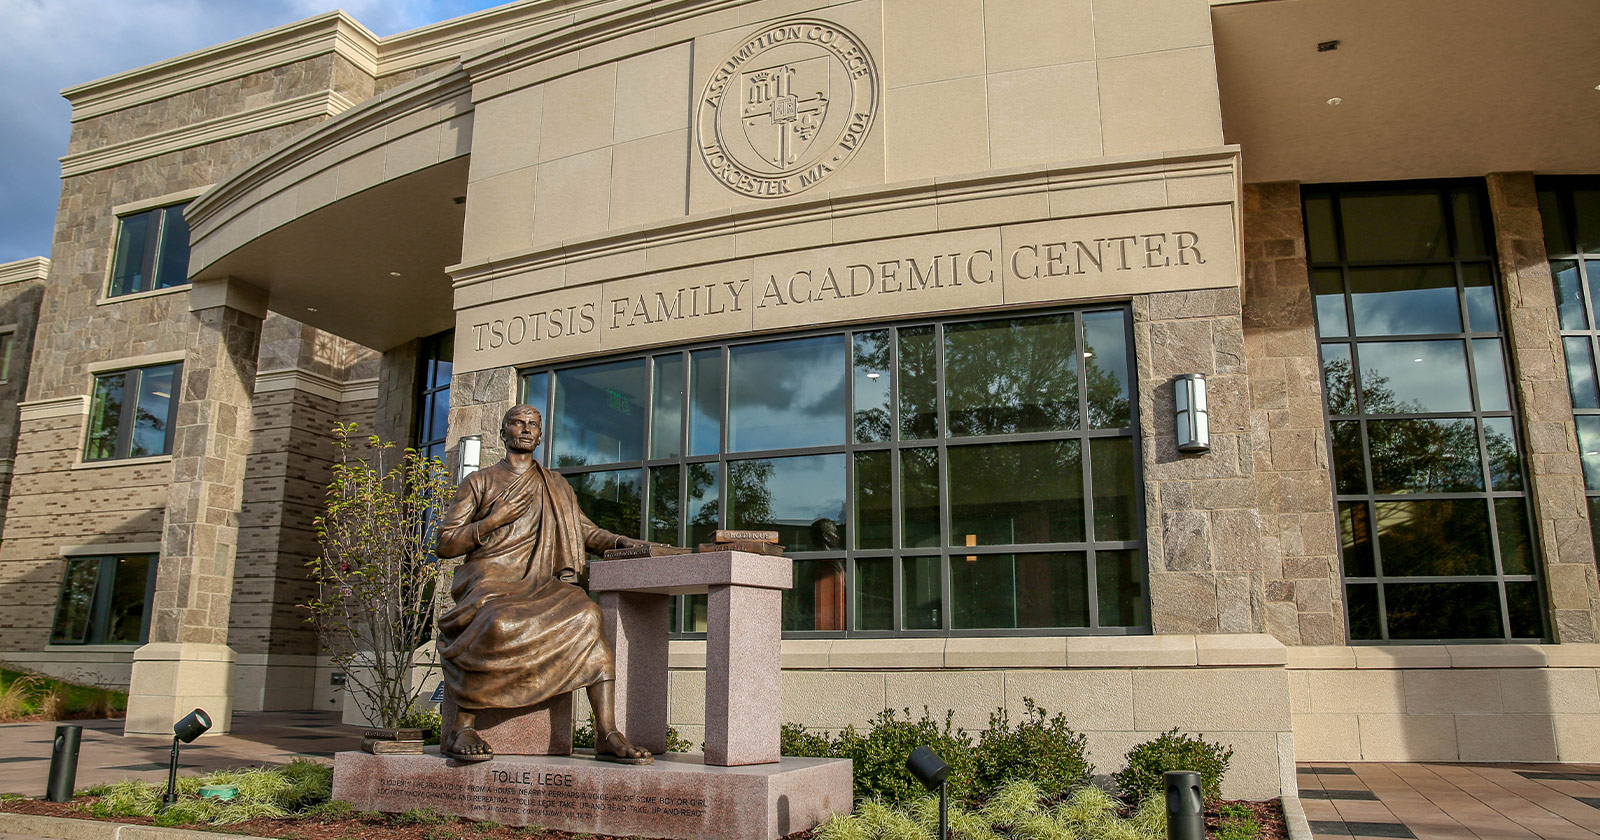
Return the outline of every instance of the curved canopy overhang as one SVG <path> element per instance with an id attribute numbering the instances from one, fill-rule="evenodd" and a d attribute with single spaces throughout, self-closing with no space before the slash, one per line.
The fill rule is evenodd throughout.
<path id="1" fill-rule="evenodd" d="M 1499 0 L 1211 0 L 1225 139 L 1242 147 L 1246 181 L 1350 182 L 1437 177 L 1479 177 L 1493 171 L 1589 172 L 1600 158 L 1600 52 L 1593 47 L 1593 34 L 1600 25 L 1600 4 L 1590 0 L 1544 0 L 1534 3 L 1510 3 Z"/>
<path id="2" fill-rule="evenodd" d="M 185 212 L 191 226 L 190 279 L 195 282 L 228 278 L 262 289 L 272 311 L 383 351 L 409 340 L 449 328 L 454 322 L 450 279 L 444 269 L 460 259 L 472 124 L 470 81 L 459 67 L 409 82 L 318 125 L 211 189 Z"/>

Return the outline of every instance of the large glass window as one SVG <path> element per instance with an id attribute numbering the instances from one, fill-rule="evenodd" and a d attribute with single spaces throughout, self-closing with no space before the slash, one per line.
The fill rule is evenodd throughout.
<path id="1" fill-rule="evenodd" d="M 1596 376 L 1596 343 L 1600 338 L 1600 321 L 1596 317 L 1596 306 L 1600 304 L 1600 178 L 1538 178 L 1538 199 L 1558 307 L 1558 313 L 1587 494 L 1588 511 L 1595 546 L 1600 550 L 1600 396 Z"/>
<path id="2" fill-rule="evenodd" d="M 148 639 L 149 605 L 156 578 L 156 556 L 147 554 L 116 555 L 68 558 L 49 640 L 54 644 L 142 644 Z"/>
<path id="3" fill-rule="evenodd" d="M 425 456 L 444 459 L 446 455 L 447 427 L 450 402 L 450 390 L 453 362 L 454 330 L 448 330 L 421 340 L 419 379 L 417 385 L 417 450 Z"/>
<path id="4" fill-rule="evenodd" d="M 189 240 L 189 227 L 182 213 L 188 204 L 178 204 L 120 217 L 108 296 L 113 297 L 188 284 Z"/>
<path id="5" fill-rule="evenodd" d="M 176 390 L 181 383 L 181 364 L 169 364 L 105 373 L 96 375 L 92 394 L 84 460 L 91 461 L 170 455 L 174 428 L 171 422 Z"/>
<path id="6" fill-rule="evenodd" d="M 1355 641 L 1538 639 L 1544 635 L 1537 561 L 1507 359 L 1483 184 L 1469 183 L 1305 188 L 1303 195 L 1341 543 L 1350 638 Z"/>
<path id="7" fill-rule="evenodd" d="M 524 373 L 523 400 L 547 410 L 551 466 L 568 477 L 588 514 L 607 529 L 682 546 L 706 542 L 717 527 L 776 531 L 795 563 L 795 587 L 785 594 L 784 625 L 787 632 L 836 635 L 1138 632 L 1149 628 L 1128 312 L 1121 307 L 889 326 L 697 347 Z M 674 610 L 673 630 L 704 631 L 704 597 L 682 598 Z"/>

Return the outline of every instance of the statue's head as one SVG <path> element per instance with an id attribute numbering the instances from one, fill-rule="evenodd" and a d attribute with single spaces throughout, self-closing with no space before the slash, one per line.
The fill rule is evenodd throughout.
<path id="1" fill-rule="evenodd" d="M 503 418 L 500 434 L 507 451 L 531 452 L 538 446 L 542 436 L 542 417 L 539 410 L 530 405 L 519 404 L 508 410 Z"/>

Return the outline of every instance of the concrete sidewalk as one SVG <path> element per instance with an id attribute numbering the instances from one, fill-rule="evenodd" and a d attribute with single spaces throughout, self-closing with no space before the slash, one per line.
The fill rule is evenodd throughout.
<path id="1" fill-rule="evenodd" d="M 1355 838 L 1415 838 L 1421 840 L 1600 840 L 1600 765 L 1556 764 L 1374 763 L 1317 763 L 1298 765 L 1300 797 L 1316 840 Z"/>
<path id="2" fill-rule="evenodd" d="M 341 724 L 338 712 L 244 712 L 234 714 L 230 735 L 204 736 L 181 750 L 180 771 L 189 772 L 261 765 L 281 765 L 301 756 L 329 761 L 336 751 L 358 749 L 362 730 Z M 89 720 L 68 722 L 84 726 L 76 780 L 79 789 L 100 783 L 132 778 L 164 782 L 170 755 L 171 738 L 123 737 L 121 720 Z M 45 791 L 56 722 L 0 724 L 0 792 L 42 797 Z"/>

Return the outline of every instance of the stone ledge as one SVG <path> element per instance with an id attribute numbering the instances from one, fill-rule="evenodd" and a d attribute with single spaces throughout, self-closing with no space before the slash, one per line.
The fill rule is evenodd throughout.
<path id="1" fill-rule="evenodd" d="M 1288 648 L 1267 634 L 1155 635 L 1151 636 L 1032 636 L 901 638 L 786 639 L 782 643 L 782 667 L 787 670 L 907 670 L 1086 669 L 1218 667 L 1284 667 L 1303 648 Z M 705 642 L 679 638 L 669 642 L 669 669 L 696 670 L 705 668 Z M 1297 667 L 1355 667 L 1353 654 L 1331 665 Z M 1350 650 L 1345 647 L 1319 650 Z"/>
<path id="2" fill-rule="evenodd" d="M 61 840 L 262 840 L 257 838 L 199 830 L 182 829 L 110 822 L 12 813 L 0 813 L 0 833 L 28 837 L 61 838 Z"/>
<path id="3" fill-rule="evenodd" d="M 1287 647 L 1287 667 L 1292 670 L 1496 669 L 1545 668 L 1600 668 L 1600 644 L 1486 644 L 1482 645 L 1415 645 Z"/>

